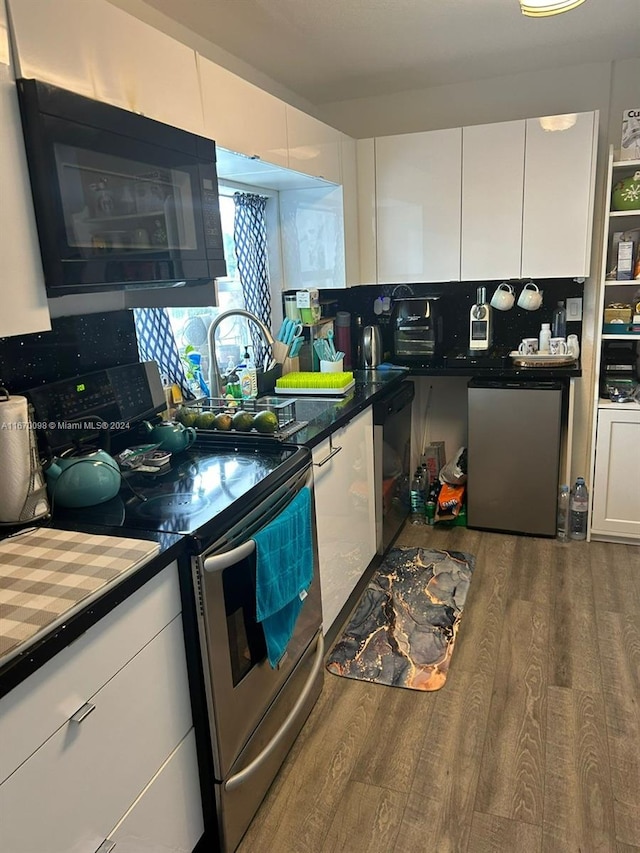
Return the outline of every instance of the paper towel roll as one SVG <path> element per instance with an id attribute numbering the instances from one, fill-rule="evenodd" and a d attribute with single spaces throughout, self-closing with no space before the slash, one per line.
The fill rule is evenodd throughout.
<path id="1" fill-rule="evenodd" d="M 0 388 L 0 481 L 2 485 L 0 492 L 0 524 L 19 524 L 44 515 L 49 511 L 46 495 L 42 493 L 42 478 L 35 446 L 35 438 L 31 433 L 28 402 L 24 396 L 10 396 L 5 388 Z"/>

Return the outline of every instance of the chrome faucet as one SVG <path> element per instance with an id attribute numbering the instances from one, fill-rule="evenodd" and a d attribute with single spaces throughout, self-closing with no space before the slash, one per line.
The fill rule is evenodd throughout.
<path id="1" fill-rule="evenodd" d="M 232 316 L 242 316 L 253 322 L 259 329 L 269 347 L 273 347 L 274 339 L 269 329 L 260 318 L 249 312 L 244 309 L 231 309 L 218 315 L 211 323 L 208 330 L 209 364 L 209 384 L 210 392 L 213 397 L 220 397 L 221 393 L 220 376 L 219 372 L 215 347 L 215 333 L 220 323 L 226 318 Z"/>

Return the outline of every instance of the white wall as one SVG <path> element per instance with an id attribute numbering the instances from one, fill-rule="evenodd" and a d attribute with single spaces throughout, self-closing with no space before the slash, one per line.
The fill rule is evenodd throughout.
<path id="1" fill-rule="evenodd" d="M 201 55 L 257 86 L 292 105 L 319 118 L 318 109 L 299 95 L 276 81 L 256 68 L 202 37 L 198 34 L 159 11 L 149 6 L 142 0 L 106 0 L 112 5 L 121 9 L 197 51 Z M 175 0 L 177 6 L 181 0 Z"/>
<path id="2" fill-rule="evenodd" d="M 620 147 L 622 110 L 640 106 L 640 58 L 610 63 L 591 63 L 559 69 L 546 69 L 534 72 L 373 97 L 323 104 L 321 118 L 328 123 L 357 138 L 363 138 L 510 120 L 542 115 L 595 110 L 600 111 L 600 121 L 591 276 L 585 284 L 583 315 L 582 380 L 577 384 L 572 476 L 589 476 L 590 438 L 594 398 L 594 340 L 600 331 L 601 318 L 596 316 L 597 290 L 600 285 L 601 245 L 603 229 L 604 195 L 608 146 Z"/>

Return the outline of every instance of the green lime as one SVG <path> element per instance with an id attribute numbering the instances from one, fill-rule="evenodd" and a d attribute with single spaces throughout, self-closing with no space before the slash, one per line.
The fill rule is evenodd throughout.
<path id="1" fill-rule="evenodd" d="M 206 429 L 210 430 L 215 428 L 216 415 L 212 412 L 204 412 L 196 416 L 194 424 L 195 427 L 201 429 Z"/>
<path id="2" fill-rule="evenodd" d="M 184 407 L 180 407 L 175 413 L 174 420 L 185 426 L 194 426 L 199 413 L 195 410 Z"/>
<path id="3" fill-rule="evenodd" d="M 253 426 L 254 417 L 251 413 L 241 410 L 234 415 L 232 419 L 232 428 L 239 431 L 247 432 L 251 430 Z"/>
<path id="4" fill-rule="evenodd" d="M 253 421 L 253 425 L 256 430 L 261 433 L 270 434 L 274 433 L 278 427 L 278 420 L 276 415 L 270 410 L 263 410 L 254 416 Z"/>
<path id="5" fill-rule="evenodd" d="M 229 431 L 232 427 L 232 416 L 225 412 L 221 412 L 215 416 L 214 421 L 214 425 L 216 429 L 220 430 Z"/>

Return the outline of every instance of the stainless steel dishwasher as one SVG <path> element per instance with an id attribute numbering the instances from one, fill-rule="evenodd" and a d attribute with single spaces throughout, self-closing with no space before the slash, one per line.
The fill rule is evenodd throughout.
<path id="1" fill-rule="evenodd" d="M 404 380 L 400 385 L 373 405 L 374 433 L 374 475 L 376 506 L 376 534 L 378 555 L 385 553 L 409 514 L 409 481 L 412 404 L 415 394 L 414 384 Z"/>
<path id="2" fill-rule="evenodd" d="M 556 381 L 501 381 L 473 379 L 468 383 L 468 462 L 467 507 L 468 527 L 541 536 L 555 536 L 562 421 L 563 383 Z"/>

